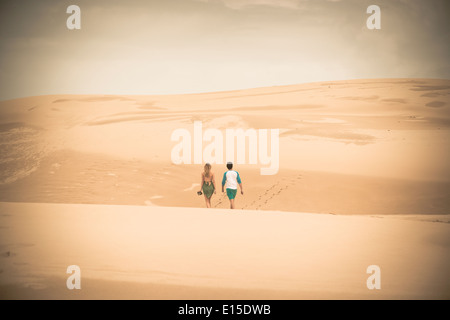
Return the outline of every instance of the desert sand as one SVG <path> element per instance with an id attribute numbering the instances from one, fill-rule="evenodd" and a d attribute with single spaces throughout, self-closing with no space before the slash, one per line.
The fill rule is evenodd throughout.
<path id="1" fill-rule="evenodd" d="M 5 298 L 150 298 L 154 299 L 193 298 L 257 299 L 352 298 L 374 299 L 385 298 L 449 298 L 449 248 L 450 178 L 449 167 L 450 81 L 427 79 L 379 79 L 327 82 L 201 94 L 156 96 L 62 95 L 31 97 L 0 102 L 0 297 Z M 204 199 L 197 195 L 202 164 L 173 164 L 170 157 L 172 148 L 171 133 L 178 128 L 192 129 L 194 121 L 202 121 L 204 128 L 280 129 L 280 169 L 276 175 L 261 176 L 260 165 L 236 165 L 244 183 L 245 195 L 236 197 L 237 210 L 229 211 L 227 198 L 219 191 L 212 199 L 213 210 L 204 209 Z M 73 264 L 81 266 L 83 289 L 76 291 L 65 288 L 66 267 Z M 367 290 L 366 267 L 379 264 L 382 274 L 382 290 Z M 218 185 L 225 165 L 213 165 Z"/>
<path id="2" fill-rule="evenodd" d="M 307 213 L 243 210 L 175 208 L 127 206 L 1 203 L 2 248 L 0 286 L 2 298 L 129 299 L 396 299 L 448 299 L 450 295 L 449 261 L 448 254 L 450 247 L 450 216 L 351 216 Z M 81 268 L 81 290 L 66 289 L 67 267 L 76 264 Z M 379 265 L 381 272 L 381 290 L 369 290 L 365 284 L 369 275 L 365 272 L 369 265 Z"/>

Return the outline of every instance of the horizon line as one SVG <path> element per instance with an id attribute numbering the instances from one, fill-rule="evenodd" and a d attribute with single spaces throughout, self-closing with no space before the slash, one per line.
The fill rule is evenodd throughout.
<path id="1" fill-rule="evenodd" d="M 194 95 L 219 94 L 224 93 L 228 93 L 251 90 L 275 88 L 280 87 L 288 87 L 312 84 L 346 82 L 351 82 L 368 80 L 372 81 L 393 80 L 431 80 L 450 81 L 450 78 L 418 77 L 409 78 L 401 77 L 388 77 L 386 78 L 360 78 L 337 80 L 326 80 L 307 82 L 303 82 L 287 84 L 283 84 L 264 86 L 251 87 L 231 89 L 226 89 L 214 91 L 177 92 L 175 93 L 51 93 L 32 95 L 9 98 L 4 99 L 0 97 L 0 102 L 4 102 L 35 97 L 56 96 L 63 96 L 72 95 L 83 96 L 97 96 L 101 95 L 108 96 L 171 96 Z"/>

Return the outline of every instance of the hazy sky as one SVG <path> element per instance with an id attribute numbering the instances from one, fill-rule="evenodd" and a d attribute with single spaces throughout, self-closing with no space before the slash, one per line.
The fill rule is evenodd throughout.
<path id="1" fill-rule="evenodd" d="M 403 77 L 450 78 L 450 1 L 446 0 L 238 0 L 127 0 L 59 0 L 0 0 L 0 100 L 44 94 L 86 93 L 103 94 L 158 94 L 215 91 L 318 81 L 368 78 Z M 373 3 L 381 7 L 381 30 L 367 30 L 367 7 Z M 76 3 L 81 9 L 81 30 L 68 30 L 66 7 Z"/>

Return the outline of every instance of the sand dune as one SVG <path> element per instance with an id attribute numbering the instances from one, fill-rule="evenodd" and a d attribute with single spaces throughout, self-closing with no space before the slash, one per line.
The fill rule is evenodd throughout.
<path id="1" fill-rule="evenodd" d="M 238 202 L 239 208 L 365 214 L 408 214 L 413 213 L 442 214 L 449 213 L 450 149 L 448 145 L 450 117 L 449 106 L 450 85 L 448 80 L 408 79 L 380 79 L 317 83 L 279 87 L 199 94 L 163 96 L 101 96 L 77 95 L 33 97 L 0 102 L 0 141 L 1 145 L 0 201 L 119 204 L 142 205 L 156 194 L 164 197 L 151 202 L 166 206 L 201 207 L 204 203 L 195 194 L 182 191 L 197 182 L 201 166 L 174 166 L 169 157 L 174 143 L 170 141 L 170 134 L 177 128 L 192 130 L 193 121 L 202 121 L 205 128 L 280 129 L 280 171 L 277 177 L 259 177 L 256 166 L 241 166 L 239 170 L 248 184 L 246 197 Z M 264 201 L 266 189 L 278 183 L 281 192 Z M 282 182 L 298 176 L 308 177 L 294 184 Z M 225 169 L 220 166 L 213 166 L 219 176 Z M 216 206 L 223 207 L 219 194 L 214 202 Z M 117 177 L 107 176 L 110 171 Z M 167 177 L 160 172 L 167 171 Z"/>
<path id="2" fill-rule="evenodd" d="M 0 255 L 0 295 L 4 298 L 26 297 L 35 298 L 275 298 L 449 298 L 448 217 L 450 210 L 450 147 L 450 81 L 427 79 L 367 79 L 363 80 L 327 82 L 211 93 L 155 96 L 71 95 L 39 96 L 0 102 Z M 194 121 L 201 121 L 204 128 L 280 129 L 280 168 L 276 175 L 262 176 L 259 165 L 236 165 L 244 182 L 245 194 L 237 196 L 237 211 L 230 212 L 227 197 L 219 191 L 212 199 L 213 209 L 206 211 L 203 197 L 196 194 L 203 165 L 176 165 L 171 162 L 172 131 L 182 128 L 192 131 Z M 76 293 L 64 289 L 65 268 L 71 264 L 80 264 L 86 290 Z M 371 291 L 365 287 L 366 269 L 369 264 L 379 264 L 383 271 L 383 290 Z M 225 165 L 212 164 L 219 184 Z"/>

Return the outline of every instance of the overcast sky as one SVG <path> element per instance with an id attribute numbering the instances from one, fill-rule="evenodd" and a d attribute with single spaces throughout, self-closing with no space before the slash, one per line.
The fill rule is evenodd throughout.
<path id="1" fill-rule="evenodd" d="M 158 94 L 203 92 L 321 81 L 369 78 L 450 78 L 450 26 L 449 19 L 450 1 L 446 0 L 196 0 L 127 0 L 32 0 L 28 1 L 0 0 L 0 100 L 46 94 Z M 67 6 L 75 4 L 81 8 L 81 30 L 67 30 Z M 381 30 L 367 30 L 367 6 L 377 4 L 381 9 Z"/>

